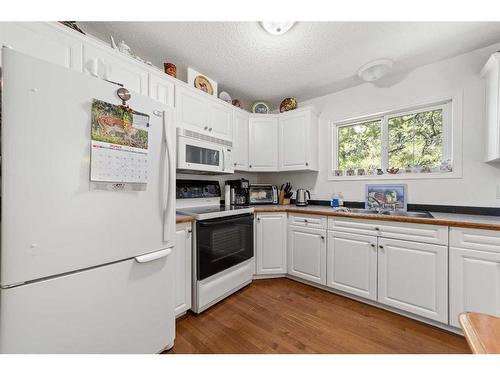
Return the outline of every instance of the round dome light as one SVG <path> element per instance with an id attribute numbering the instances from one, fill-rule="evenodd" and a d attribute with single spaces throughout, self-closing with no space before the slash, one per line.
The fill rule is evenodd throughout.
<path id="1" fill-rule="evenodd" d="M 378 59 L 380 60 L 375 60 L 368 63 L 364 65 L 360 68 L 358 72 L 358 76 L 365 81 L 370 82 L 377 80 L 389 73 L 392 68 L 393 64 L 392 60 L 386 59 Z"/>
<path id="2" fill-rule="evenodd" d="M 285 33 L 291 29 L 295 23 L 295 21 L 261 21 L 260 23 L 263 28 L 269 33 L 273 35 L 281 35 Z"/>

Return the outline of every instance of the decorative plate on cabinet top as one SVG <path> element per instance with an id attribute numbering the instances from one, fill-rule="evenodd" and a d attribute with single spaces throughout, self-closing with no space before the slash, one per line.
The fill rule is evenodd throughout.
<path id="1" fill-rule="evenodd" d="M 219 95 L 219 99 L 220 99 L 228 103 L 232 103 L 232 99 L 230 95 L 226 92 L 225 91 L 221 91 Z"/>
<path id="2" fill-rule="evenodd" d="M 298 104 L 296 99 L 292 97 L 288 98 L 286 98 L 281 102 L 280 107 L 280 113 L 296 109 Z"/>
<path id="3" fill-rule="evenodd" d="M 252 107 L 252 112 L 255 113 L 264 114 L 268 114 L 270 111 L 269 106 L 264 102 L 255 102 Z"/>
<path id="4" fill-rule="evenodd" d="M 232 101 L 232 105 L 236 107 L 241 108 L 241 104 L 240 100 L 236 99 L 233 99 Z"/>
<path id="5" fill-rule="evenodd" d="M 213 88 L 209 80 L 205 77 L 201 75 L 198 76 L 194 78 L 194 85 L 196 88 L 201 90 L 211 95 L 213 95 Z"/>

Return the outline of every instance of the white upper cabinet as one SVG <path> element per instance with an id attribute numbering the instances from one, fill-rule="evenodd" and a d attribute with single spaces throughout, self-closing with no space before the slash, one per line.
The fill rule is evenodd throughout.
<path id="1" fill-rule="evenodd" d="M 279 158 L 280 162 L 279 169 L 283 171 L 300 170 L 318 170 L 318 117 L 311 107 L 305 107 L 284 113 L 279 115 Z"/>
<path id="2" fill-rule="evenodd" d="M 376 301 L 377 297 L 377 237 L 336 232 L 330 231 L 328 235 L 327 258 L 327 286 L 372 300 Z"/>
<path id="3" fill-rule="evenodd" d="M 0 46 L 8 46 L 22 53 L 81 72 L 82 70 L 82 42 L 76 37 L 71 37 L 71 30 L 61 32 L 65 26 L 52 23 L 36 22 L 0 22 Z"/>
<path id="4" fill-rule="evenodd" d="M 275 115 L 251 115 L 249 121 L 249 171 L 278 171 L 278 140 L 279 134 L 278 117 Z"/>
<path id="5" fill-rule="evenodd" d="M 500 107 L 500 78 L 499 74 L 500 70 L 500 51 L 491 56 L 481 71 L 481 75 L 485 81 L 485 112 L 484 116 L 485 126 L 485 143 L 486 149 L 485 162 L 498 161 L 500 158 L 500 119 L 499 115 Z"/>
<path id="6" fill-rule="evenodd" d="M 232 140 L 233 122 L 233 109 L 227 104 L 217 99 L 210 98 L 208 105 L 209 117 L 209 130 L 211 135 L 215 137 L 228 140 Z"/>
<path id="7" fill-rule="evenodd" d="M 177 85 L 175 92 L 175 102 L 177 122 L 177 126 L 215 137 L 227 140 L 232 140 L 233 114 L 233 109 L 224 103 L 218 103 L 217 99 L 209 97 L 206 93 L 185 86 Z"/>
<path id="8" fill-rule="evenodd" d="M 202 132 L 208 134 L 209 132 L 209 122 L 207 104 L 206 100 L 201 93 L 196 92 L 192 89 L 182 86 L 177 86 L 175 92 L 175 102 L 176 110 L 177 126 L 195 131 Z"/>
<path id="9" fill-rule="evenodd" d="M 486 230 L 455 228 L 450 229 L 450 262 L 449 266 L 450 274 L 450 324 L 459 328 L 458 315 L 463 312 L 478 312 L 500 317 L 500 232 L 496 231 Z"/>
<path id="10" fill-rule="evenodd" d="M 249 169 L 249 114 L 244 111 L 235 109 L 233 116 L 233 154 L 234 166 L 235 170 L 239 170 L 246 171 Z"/>
<path id="11" fill-rule="evenodd" d="M 150 97 L 170 106 L 174 107 L 175 102 L 174 98 L 175 86 L 171 79 L 167 78 L 168 76 L 164 74 L 159 73 L 157 74 L 149 72 L 149 95 Z"/>
<path id="12" fill-rule="evenodd" d="M 448 248 L 445 246 L 406 241 L 378 238 L 378 302 L 434 320 L 444 323 L 448 323 Z"/>
<path id="13" fill-rule="evenodd" d="M 256 272 L 258 275 L 269 274 L 286 274 L 287 270 L 286 264 L 287 252 L 286 239 L 287 217 L 287 213 L 263 213 L 257 215 L 256 236 Z"/>
<path id="14" fill-rule="evenodd" d="M 120 84 L 130 90 L 148 96 L 148 71 L 138 62 L 127 56 L 118 55 L 113 51 L 104 46 L 99 46 L 91 44 L 85 44 L 83 48 L 83 68 L 84 72 L 93 76 Z"/>

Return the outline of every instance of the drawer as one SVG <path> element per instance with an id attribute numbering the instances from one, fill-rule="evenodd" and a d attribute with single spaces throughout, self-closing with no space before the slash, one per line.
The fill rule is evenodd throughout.
<path id="1" fill-rule="evenodd" d="M 327 229 L 327 217 L 319 215 L 299 214 L 294 213 L 289 215 L 288 220 L 288 224 L 312 228 Z"/>
<path id="2" fill-rule="evenodd" d="M 380 223 L 381 222 L 373 220 L 364 220 L 341 217 L 328 217 L 328 229 L 331 230 L 340 231 L 350 233 L 365 235 L 379 235 Z"/>
<path id="3" fill-rule="evenodd" d="M 329 218 L 328 225 L 329 230 L 341 231 L 349 233 L 369 235 L 376 235 L 380 237 L 435 244 L 444 245 L 448 245 L 448 227 L 435 225 L 407 223 L 376 220 L 363 220 L 347 218 Z"/>
<path id="4" fill-rule="evenodd" d="M 391 238 L 412 241 L 434 244 L 443 245 L 448 245 L 448 227 L 435 225 L 409 223 L 391 222 L 380 222 L 380 232 L 379 236 L 387 238 Z"/>
<path id="5" fill-rule="evenodd" d="M 450 246 L 466 249 L 484 250 L 485 251 L 500 252 L 500 231 L 476 229 L 470 228 L 450 228 Z"/>

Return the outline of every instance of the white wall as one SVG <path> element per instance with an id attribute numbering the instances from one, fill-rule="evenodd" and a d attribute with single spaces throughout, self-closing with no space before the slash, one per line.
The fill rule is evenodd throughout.
<path id="1" fill-rule="evenodd" d="M 312 199 L 330 199 L 332 191 L 341 191 L 347 201 L 364 201 L 365 183 L 382 183 L 388 181 L 328 181 L 329 140 L 328 127 L 330 122 L 425 102 L 432 98 L 450 96 L 463 91 L 463 162 L 462 177 L 454 179 L 401 180 L 394 183 L 405 182 L 408 186 L 408 203 L 483 206 L 500 206 L 500 199 L 496 198 L 497 184 L 500 184 L 500 165 L 489 165 L 482 162 L 484 146 L 483 130 L 484 83 L 479 76 L 479 72 L 491 53 L 499 51 L 500 43 L 495 45 L 478 50 L 443 61 L 418 68 L 402 76 L 389 77 L 374 84 L 368 83 L 307 101 L 301 105 L 314 105 L 320 112 L 320 172 L 288 172 L 259 174 L 259 182 L 271 182 L 279 185 L 285 181 L 291 181 L 294 189 L 299 187 L 311 189 Z"/>

